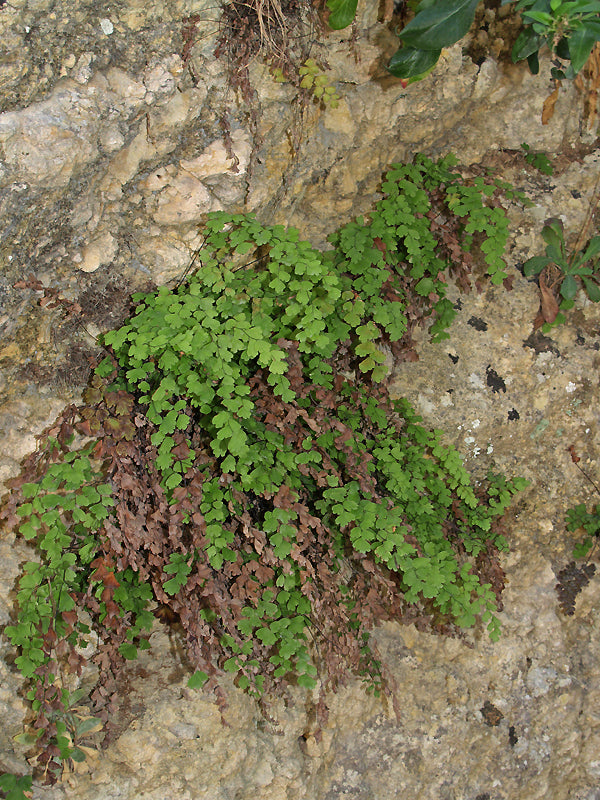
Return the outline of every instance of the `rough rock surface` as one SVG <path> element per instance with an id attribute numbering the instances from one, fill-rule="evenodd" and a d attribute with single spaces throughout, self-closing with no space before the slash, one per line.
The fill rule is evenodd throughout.
<path id="1" fill-rule="evenodd" d="M 250 70 L 257 93 L 257 127 L 253 127 L 243 102 L 226 88 L 224 65 L 214 59 L 215 9 L 203 0 L 88 2 L 81 0 L 13 0 L 0 6 L 0 33 L 5 54 L 0 65 L 0 254 L 0 480 L 6 480 L 64 404 L 78 400 L 97 332 L 114 327 L 126 314 L 130 291 L 178 279 L 201 240 L 198 225 L 204 212 L 220 208 L 256 211 L 264 221 L 291 222 L 316 244 L 348 217 L 369 210 L 385 166 L 419 151 L 435 156 L 454 150 L 464 164 L 486 161 L 530 196 L 536 205 L 527 211 L 511 208 L 513 291 L 487 287 L 464 298 L 449 340 L 437 345 L 419 342 L 420 361 L 395 370 L 394 389 L 414 402 L 428 424 L 443 429 L 479 478 L 491 467 L 531 479 L 510 517 L 503 637 L 494 645 L 476 631 L 454 641 L 389 624 L 378 632 L 380 645 L 398 680 L 402 722 L 354 682 L 331 699 L 329 725 L 321 732 L 314 726 L 310 699 L 299 693 L 272 706 L 268 723 L 250 699 L 229 686 L 225 728 L 213 698 L 186 689 L 187 673 L 173 640 L 157 624 L 150 649 L 132 666 L 123 684 L 123 704 L 111 744 L 60 786 L 35 790 L 34 798 L 182 800 L 312 800 L 413 798 L 437 800 L 599 800 L 600 777 L 599 579 L 592 580 L 569 619 L 559 613 L 554 587 L 557 572 L 568 559 L 575 536 L 564 531 L 564 511 L 572 504 L 595 498 L 565 449 L 573 443 L 590 475 L 597 477 L 599 440 L 597 396 L 600 343 L 600 312 L 580 298 L 566 325 L 545 338 L 531 333 L 538 302 L 535 286 L 518 272 L 519 263 L 541 250 L 539 231 L 545 217 L 562 215 L 567 231 L 577 234 L 593 196 L 600 154 L 581 122 L 581 105 L 573 88 L 564 86 L 551 124 L 541 127 L 539 117 L 548 86 L 525 69 L 486 60 L 478 67 L 453 46 L 427 81 L 404 88 L 381 69 L 394 46 L 393 37 L 368 8 L 362 16 L 354 52 L 341 32 L 314 45 L 342 99 L 336 110 L 309 103 L 300 116 L 291 86 L 275 84 L 257 60 Z M 26 771 L 23 753 L 11 740 L 21 729 L 25 709 L 8 642 L 0 638 L 0 771 Z M 19 564 L 29 557 L 24 544 L 5 532 L 0 540 L 0 625 L 8 621 Z M 84 310 L 71 319 L 35 304 L 41 294 L 12 287 L 31 273 Z M 558 158 L 556 176 L 543 177 L 515 155 L 523 141 Z M 201 20 L 189 63 L 183 59 L 182 21 L 195 13 Z"/>

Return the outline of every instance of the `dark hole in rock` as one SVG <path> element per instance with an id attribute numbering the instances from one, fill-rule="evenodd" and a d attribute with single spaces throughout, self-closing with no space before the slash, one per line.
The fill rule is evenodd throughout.
<path id="1" fill-rule="evenodd" d="M 487 385 L 492 389 L 493 393 L 506 392 L 506 386 L 504 381 L 490 365 L 486 369 L 487 381 L 486 379 Z"/>
<path id="2" fill-rule="evenodd" d="M 469 319 L 467 324 L 479 331 L 487 331 L 488 327 L 486 322 L 478 317 L 473 316 Z"/>

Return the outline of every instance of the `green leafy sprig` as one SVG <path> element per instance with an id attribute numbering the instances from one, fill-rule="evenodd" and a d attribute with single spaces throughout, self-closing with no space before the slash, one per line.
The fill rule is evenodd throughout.
<path id="1" fill-rule="evenodd" d="M 522 142 L 521 147 L 524 152 L 524 157 L 526 162 L 541 172 L 546 175 L 553 175 L 554 169 L 552 163 L 544 153 L 536 151 L 532 151 L 529 145 Z"/>
<path id="2" fill-rule="evenodd" d="M 592 237 L 582 251 L 569 253 L 565 242 L 563 222 L 553 217 L 545 222 L 541 234 L 546 244 L 545 255 L 532 257 L 523 264 L 523 271 L 526 276 L 540 275 L 540 287 L 542 287 L 543 274 L 553 265 L 559 270 L 558 284 L 556 293 L 560 301 L 559 305 L 553 304 L 552 309 L 546 313 L 542 331 L 546 334 L 553 326 L 565 322 L 565 312 L 574 306 L 576 294 L 582 288 L 593 303 L 600 301 L 599 263 L 600 245 L 600 236 Z M 546 294 L 555 287 L 544 284 Z"/>
<path id="3" fill-rule="evenodd" d="M 600 2 L 596 0 L 520 0 L 515 5 L 515 11 L 520 11 L 524 26 L 513 47 L 512 58 L 514 62 L 526 59 L 532 74 L 539 74 L 539 52 L 545 44 L 554 56 L 570 64 L 563 68 L 556 66 L 552 68 L 552 76 L 558 80 L 575 78 L 587 61 L 595 43 L 600 40 Z M 502 6 L 507 4 L 513 0 L 503 0 Z"/>

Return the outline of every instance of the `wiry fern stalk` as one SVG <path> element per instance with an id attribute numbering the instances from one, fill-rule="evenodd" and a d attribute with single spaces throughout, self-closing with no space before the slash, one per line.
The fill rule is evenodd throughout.
<path id="1" fill-rule="evenodd" d="M 257 16 L 261 42 L 261 48 L 269 54 L 276 54 L 280 49 L 284 50 L 287 46 L 287 29 L 286 18 L 284 14 L 279 0 L 250 0 L 249 4 L 254 8 Z M 277 34 L 273 36 L 273 29 L 276 29 Z"/>

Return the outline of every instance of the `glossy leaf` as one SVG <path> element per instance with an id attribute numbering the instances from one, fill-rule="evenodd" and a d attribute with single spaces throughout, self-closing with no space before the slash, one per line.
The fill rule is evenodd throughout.
<path id="1" fill-rule="evenodd" d="M 539 74 L 540 67 L 539 60 L 539 55 L 538 51 L 536 51 L 527 56 L 527 60 L 530 71 L 533 75 Z"/>
<path id="2" fill-rule="evenodd" d="M 512 49 L 511 56 L 514 63 L 518 61 L 529 57 L 534 54 L 536 54 L 543 43 L 543 38 L 534 32 L 532 28 L 528 27 L 522 30 L 517 37 Z"/>
<path id="3" fill-rule="evenodd" d="M 522 12 L 523 21 L 527 23 L 532 22 L 536 22 L 546 27 L 550 28 L 554 22 L 552 14 L 545 12 L 531 9 Z"/>
<path id="4" fill-rule="evenodd" d="M 405 79 L 414 78 L 423 75 L 433 68 L 438 61 L 441 54 L 441 50 L 423 50 L 410 47 L 402 47 L 396 51 L 390 60 L 387 67 L 388 71 L 397 78 Z"/>
<path id="5" fill-rule="evenodd" d="M 327 6 L 330 11 L 328 22 L 329 27 L 335 30 L 339 30 L 348 27 L 353 21 L 355 17 L 357 8 L 358 0 L 327 0 Z"/>
<path id="6" fill-rule="evenodd" d="M 579 72 L 588 60 L 592 49 L 595 43 L 598 39 L 597 33 L 589 26 L 584 24 L 576 29 L 568 38 L 568 45 L 571 65 L 575 74 Z"/>
<path id="7" fill-rule="evenodd" d="M 430 50 L 440 50 L 457 42 L 467 33 L 473 21 L 476 8 L 480 0 L 441 0 L 430 5 L 422 10 L 419 8 L 416 15 L 400 33 L 399 37 L 406 45 L 417 49 Z"/>
<path id="8" fill-rule="evenodd" d="M 597 0 L 575 0 L 573 7 L 572 13 L 577 14 L 596 14 L 600 15 L 600 2 Z"/>

